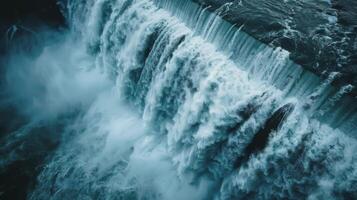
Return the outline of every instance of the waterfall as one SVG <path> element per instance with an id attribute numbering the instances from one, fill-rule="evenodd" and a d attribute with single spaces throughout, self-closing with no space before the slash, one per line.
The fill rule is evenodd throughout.
<path id="1" fill-rule="evenodd" d="M 340 89 L 330 86 L 338 73 L 332 73 L 325 79 L 321 79 L 289 60 L 289 52 L 263 44 L 220 17 L 225 14 L 223 9 L 213 13 L 190 0 L 102 0 L 74 1 L 68 0 L 67 5 L 67 17 L 72 27 L 72 34 L 84 43 L 84 51 L 93 58 L 94 68 L 98 73 L 107 75 L 113 86 L 99 93 L 93 104 L 65 130 L 62 137 L 64 142 L 48 162 L 38 178 L 38 184 L 29 199 L 279 199 L 338 199 L 357 197 L 357 158 L 354 153 L 357 149 L 355 134 L 357 104 L 347 94 L 353 87 L 348 85 Z"/>

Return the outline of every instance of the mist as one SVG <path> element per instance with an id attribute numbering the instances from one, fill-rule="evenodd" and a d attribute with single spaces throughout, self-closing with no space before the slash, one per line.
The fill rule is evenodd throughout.
<path id="1" fill-rule="evenodd" d="M 6 170 L 13 168 L 13 164 L 25 159 L 25 163 L 20 163 L 19 171 L 27 171 L 36 168 L 31 174 L 25 174 L 25 178 L 32 177 L 27 186 L 26 192 L 29 199 L 81 199 L 93 196 L 100 196 L 104 199 L 120 194 L 124 199 L 185 199 L 194 197 L 201 198 L 205 196 L 207 192 L 208 182 L 197 185 L 192 185 L 183 177 L 178 176 L 167 151 L 164 138 L 153 131 L 149 124 L 142 120 L 139 113 L 135 111 L 123 101 L 115 81 L 110 78 L 96 63 L 95 57 L 88 52 L 85 43 L 68 31 L 59 32 L 44 28 L 41 32 L 36 32 L 34 41 L 33 35 L 27 36 L 17 41 L 13 41 L 11 50 L 4 59 L 4 77 L 2 107 L 13 107 L 17 117 L 22 119 L 13 132 L 6 135 L 1 142 L 4 144 L 0 152 L 5 156 L 1 160 L 1 169 Z M 1 183 L 5 185 L 11 178 L 5 176 Z M 27 48 L 23 46 L 31 46 L 31 52 Z M 36 162 L 33 166 L 28 163 Z M 6 119 L 10 121 L 16 119 Z"/>
<path id="2" fill-rule="evenodd" d="M 82 1 L 64 0 L 59 5 L 66 22 L 58 27 L 18 22 L 8 25 L 4 36 L 5 52 L 0 49 L 0 199 L 63 200 L 69 199 L 180 200 L 212 199 L 216 200 L 247 199 L 340 199 L 356 196 L 357 157 L 353 153 L 357 148 L 354 136 L 357 105 L 349 94 L 354 89 L 352 84 L 337 89 L 333 82 L 341 76 L 340 72 L 326 73 L 326 77 L 319 77 L 291 60 L 288 51 L 265 44 L 245 32 L 242 27 L 234 26 L 219 15 L 225 12 L 212 12 L 197 1 L 185 0 L 86 0 Z M 54 11 L 55 22 L 61 22 Z"/>

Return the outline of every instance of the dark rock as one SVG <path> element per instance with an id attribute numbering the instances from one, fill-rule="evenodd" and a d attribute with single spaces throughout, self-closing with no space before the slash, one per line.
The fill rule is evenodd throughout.
<path id="1" fill-rule="evenodd" d="M 235 163 L 235 165 L 237 168 L 247 161 L 251 156 L 260 152 L 266 147 L 269 141 L 269 136 L 274 132 L 278 130 L 282 124 L 286 119 L 292 112 L 294 110 L 295 106 L 295 105 L 290 103 L 283 106 L 274 112 L 270 118 L 265 122 L 265 124 L 258 133 L 256 133 L 249 145 L 246 148 L 244 152 L 243 157 L 237 159 Z"/>

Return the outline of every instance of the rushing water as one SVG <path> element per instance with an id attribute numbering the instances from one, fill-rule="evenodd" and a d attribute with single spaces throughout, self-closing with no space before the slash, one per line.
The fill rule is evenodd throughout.
<path id="1" fill-rule="evenodd" d="M 18 67 L 8 71 L 7 78 L 18 81 L 7 88 L 19 103 L 18 107 L 31 119 L 28 129 L 37 124 L 66 118 L 58 130 L 59 145 L 44 161 L 33 190 L 28 195 L 29 199 L 234 199 L 340 199 L 357 198 L 357 166 L 355 130 L 356 108 L 345 94 L 353 89 L 350 85 L 337 89 L 329 85 L 338 74 L 330 74 L 326 80 L 321 80 L 292 62 L 288 58 L 288 52 L 280 49 L 273 49 L 257 41 L 222 19 L 193 3 L 185 0 L 100 0 L 68 1 L 67 15 L 72 31 L 58 43 L 50 45 L 33 61 L 33 70 Z M 27 129 L 22 129 L 7 139 L 8 146 L 25 134 Z M 9 154 L 8 158 L 1 160 L 2 166 L 16 158 L 16 154 Z M 18 90 L 25 86 L 29 94 L 24 94 Z"/>

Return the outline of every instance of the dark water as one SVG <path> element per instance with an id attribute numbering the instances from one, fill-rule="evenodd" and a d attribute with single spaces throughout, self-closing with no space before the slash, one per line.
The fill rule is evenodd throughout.
<path id="1" fill-rule="evenodd" d="M 210 6 L 211 10 L 221 10 L 224 18 L 239 26 L 243 25 L 244 30 L 261 41 L 272 45 L 281 47 L 291 52 L 290 58 L 310 70 L 320 75 L 324 76 L 333 70 L 341 73 L 341 77 L 334 82 L 339 85 L 345 85 L 351 83 L 356 86 L 357 60 L 357 1 L 341 0 L 288 0 L 284 1 L 276 0 L 270 0 L 266 1 L 262 0 L 227 0 L 223 1 L 207 0 L 197 0 L 205 6 Z"/>
<path id="2" fill-rule="evenodd" d="M 237 0 L 233 1 L 199 0 L 201 6 L 188 0 L 68 0 L 59 2 L 42 0 L 28 1 L 11 1 L 0 9 L 1 46 L 0 66 L 0 199 L 31 199 L 36 200 L 59 199 L 146 199 L 191 200 L 202 199 L 357 199 L 357 143 L 356 139 L 357 105 L 352 97 L 356 78 L 356 1 L 285 1 Z"/>

